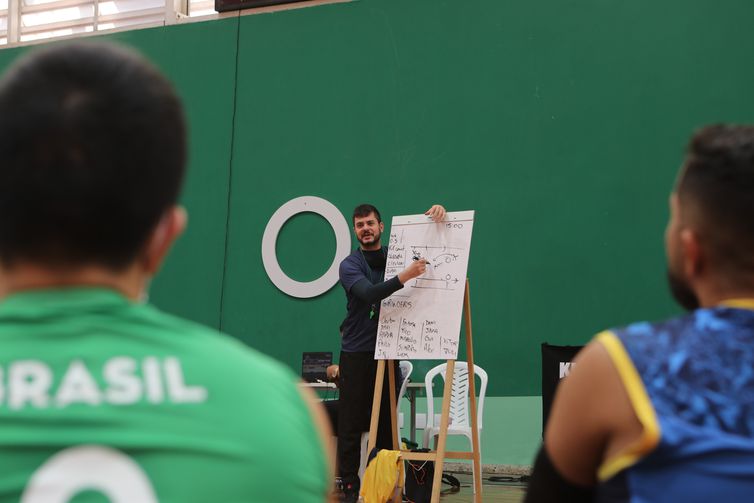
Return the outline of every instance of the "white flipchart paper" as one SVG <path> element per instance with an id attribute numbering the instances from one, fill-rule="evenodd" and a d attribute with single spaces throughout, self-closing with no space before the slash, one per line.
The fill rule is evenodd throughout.
<path id="1" fill-rule="evenodd" d="M 404 287 L 382 301 L 374 359 L 416 360 L 429 359 L 457 359 L 465 284 L 473 225 L 474 211 L 448 212 L 443 222 L 435 223 L 426 215 L 395 216 L 392 221 L 385 275 L 386 280 L 396 276 L 414 260 L 422 258 L 429 260 L 426 272 L 417 278 L 408 281 Z"/>

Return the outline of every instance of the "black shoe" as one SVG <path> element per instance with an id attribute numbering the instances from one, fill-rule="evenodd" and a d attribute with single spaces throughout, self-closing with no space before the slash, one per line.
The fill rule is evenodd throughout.
<path id="1" fill-rule="evenodd" d="M 359 498 L 359 483 L 345 483 L 341 494 L 340 501 L 342 503 L 357 503 Z"/>
<path id="2" fill-rule="evenodd" d="M 341 478 L 340 477 L 336 477 L 334 484 L 334 495 L 338 502 L 339 501 L 340 501 L 342 497 L 343 491 L 343 483 Z"/>

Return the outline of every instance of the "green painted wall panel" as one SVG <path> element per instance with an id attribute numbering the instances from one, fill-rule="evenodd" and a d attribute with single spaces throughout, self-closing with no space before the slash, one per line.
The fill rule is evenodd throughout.
<path id="1" fill-rule="evenodd" d="M 189 211 L 189 224 L 187 230 L 174 247 L 168 261 L 151 286 L 151 300 L 164 309 L 214 327 L 219 327 L 224 264 L 233 112 L 234 108 L 237 18 L 219 21 L 123 32 L 96 37 L 87 40 L 110 40 L 133 46 L 150 58 L 174 83 L 183 100 L 190 128 L 188 173 L 181 201 Z M 0 50 L 0 69 L 5 68 L 16 56 L 34 47 Z"/>
<path id="2" fill-rule="evenodd" d="M 118 33 L 109 38 L 132 45 L 142 51 L 160 67 L 176 85 L 184 103 L 190 127 L 190 141 L 188 175 L 181 201 L 189 211 L 189 224 L 186 232 L 176 244 L 164 267 L 151 286 L 151 299 L 161 308 L 219 328 L 224 264 L 232 130 L 234 105 L 237 19 L 227 19 L 210 23 L 201 23 Z"/>

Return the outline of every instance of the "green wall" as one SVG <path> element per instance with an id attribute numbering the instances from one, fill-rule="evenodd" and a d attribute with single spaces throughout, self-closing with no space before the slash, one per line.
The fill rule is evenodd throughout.
<path id="1" fill-rule="evenodd" d="M 129 44 L 143 52 L 171 78 L 183 99 L 190 128 L 190 166 L 182 199 L 189 211 L 189 227 L 151 287 L 150 298 L 162 308 L 188 317 L 211 326 L 219 326 L 222 296 L 225 249 L 235 85 L 236 44 L 238 19 L 226 21 L 185 25 L 178 27 L 123 32 L 100 38 Z M 35 47 L 0 50 L 0 69 L 4 68 L 18 55 Z"/>
<path id="2" fill-rule="evenodd" d="M 291 298 L 279 293 L 266 277 L 260 258 L 261 236 L 269 216 L 284 202 L 299 195 L 316 195 L 332 201 L 347 217 L 355 204 L 371 201 L 388 216 L 423 211 L 435 201 L 452 210 L 477 210 L 469 271 L 477 362 L 489 370 L 492 396 L 539 394 L 539 342 L 582 344 L 602 328 L 640 318 L 659 318 L 675 312 L 665 288 L 662 240 L 668 195 L 689 132 L 708 121 L 754 121 L 754 68 L 742 64 L 754 50 L 754 32 L 748 28 L 754 9 L 752 2 L 726 2 L 726 9 L 704 2 L 631 3 L 614 1 L 528 2 L 490 1 L 480 2 L 363 0 L 351 3 L 241 18 L 228 251 L 221 327 L 297 367 L 300 350 L 336 349 L 345 301 L 339 286 L 313 301 Z M 290 221 L 277 246 L 281 261 L 292 276 L 303 281 L 324 272 L 334 252 L 334 237 L 322 220 L 312 215 Z"/>
<path id="3" fill-rule="evenodd" d="M 105 36 L 136 46 L 168 73 L 184 98 L 191 124 L 191 169 L 183 199 L 190 212 L 190 227 L 152 287 L 152 300 L 165 309 L 227 331 L 298 370 L 302 350 L 337 350 L 346 301 L 339 285 L 316 299 L 294 299 L 278 291 L 265 275 L 260 252 L 263 229 L 274 210 L 294 196 L 317 195 L 334 203 L 347 217 L 355 204 L 372 201 L 386 216 L 421 212 L 437 201 L 451 210 L 477 210 L 469 271 L 476 361 L 490 373 L 489 394 L 503 401 L 487 410 L 484 433 L 494 439 L 526 437 L 517 455 L 507 455 L 504 446 L 486 448 L 485 462 L 508 463 L 529 458 L 539 432 L 539 409 L 530 403 L 540 392 L 539 343 L 581 344 L 604 327 L 635 320 L 661 318 L 675 312 L 665 288 L 662 238 L 668 194 L 688 136 L 697 126 L 714 121 L 754 122 L 754 67 L 747 63 L 754 52 L 754 4 L 750 0 L 638 2 L 612 0 L 537 1 L 361 0 L 346 3 Z M 335 251 L 334 235 L 322 218 L 305 213 L 284 226 L 277 245 L 280 264 L 295 279 L 310 280 L 325 272 Z M 0 68 L 24 49 L 0 50 Z M 526 413 L 513 415 L 503 403 L 515 405 L 524 400 Z M 435 362 L 419 363 L 419 374 Z"/>

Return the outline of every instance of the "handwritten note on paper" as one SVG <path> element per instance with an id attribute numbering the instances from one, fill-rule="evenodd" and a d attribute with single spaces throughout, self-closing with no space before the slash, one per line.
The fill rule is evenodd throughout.
<path id="1" fill-rule="evenodd" d="M 474 211 L 448 212 L 444 221 L 437 224 L 424 215 L 395 216 L 392 221 L 385 275 L 386 280 L 396 276 L 415 259 L 426 259 L 429 263 L 423 275 L 407 282 L 403 288 L 382 301 L 375 353 L 375 359 L 456 359 L 458 350 L 465 283 L 472 232 Z"/>

